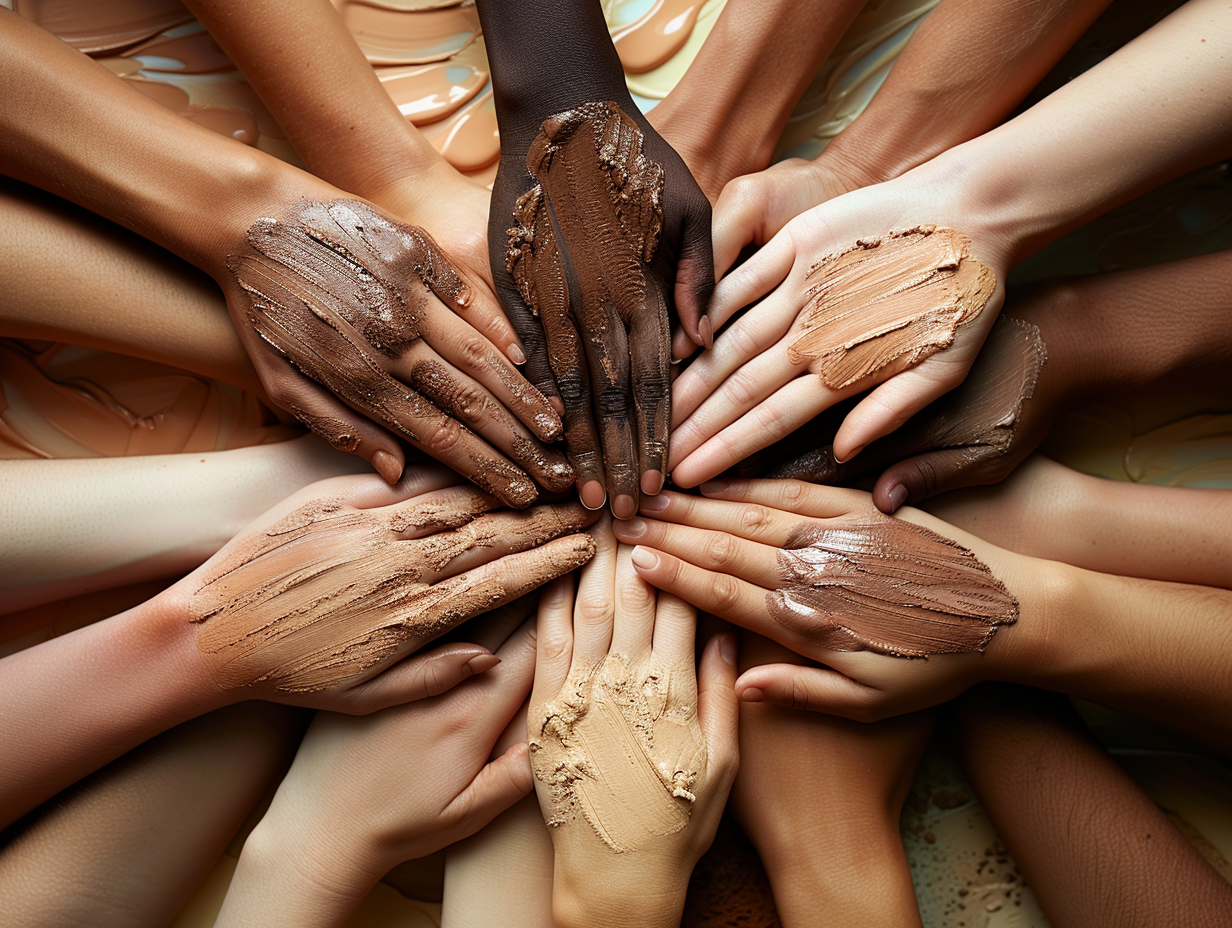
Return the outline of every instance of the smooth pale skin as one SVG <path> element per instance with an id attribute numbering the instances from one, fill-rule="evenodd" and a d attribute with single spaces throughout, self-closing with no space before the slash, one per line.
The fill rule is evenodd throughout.
<path id="1" fill-rule="evenodd" d="M 269 809 L 248 839 L 216 925 L 221 928 L 294 924 L 313 928 L 342 925 L 380 878 L 398 863 L 426 855 L 474 833 L 530 791 L 532 778 L 525 742 L 520 741 L 489 762 L 494 745 L 529 693 L 534 670 L 535 635 L 529 620 L 500 645 L 510 630 L 497 622 L 476 636 L 492 648 L 500 663 L 467 686 L 456 687 L 443 695 L 359 718 L 327 712 L 318 713 Z"/>
<path id="2" fill-rule="evenodd" d="M 980 0 L 942 0 L 915 30 L 867 108 L 828 144 L 816 160 L 789 159 L 734 179 L 724 187 L 714 210 L 714 240 L 716 276 L 727 273 L 746 244 L 763 245 L 793 217 L 835 196 L 896 177 L 950 148 L 996 127 L 1030 91 L 1108 5 L 1109 0 L 1046 0 L 1029 4 Z"/>
<path id="3" fill-rule="evenodd" d="M 325 203 L 348 194 L 270 156 L 190 123 L 130 88 L 103 67 L 17 15 L 0 10 L 0 77 L 9 89 L 0 108 L 0 171 L 65 197 L 165 247 L 209 274 L 224 291 L 233 320 L 271 401 L 282 409 L 294 404 L 309 415 L 343 420 L 360 439 L 355 453 L 371 462 L 391 484 L 400 476 L 405 460 L 399 443 L 387 428 L 360 414 L 304 376 L 254 331 L 247 319 L 249 299 L 225 264 L 228 256 L 245 250 L 247 229 L 260 217 L 281 218 L 305 198 Z M 444 304 L 428 296 L 421 318 L 423 337 L 416 347 L 458 368 L 463 382 L 491 401 L 509 407 L 529 431 L 537 433 L 536 417 L 556 421 L 556 414 L 498 353 L 491 343 Z M 481 412 L 467 424 L 479 434 L 459 436 L 458 421 L 444 416 L 416 424 L 419 446 L 471 474 L 477 470 L 473 457 L 500 460 L 504 457 L 483 438 L 496 424 Z M 407 376 L 398 359 L 374 357 L 392 376 Z M 58 108 L 58 120 L 44 118 L 50 101 Z"/>
<path id="4" fill-rule="evenodd" d="M 1232 722 L 1224 709 L 1232 695 L 1232 591 L 1109 575 L 1011 553 L 915 509 L 904 508 L 897 517 L 933 530 L 971 550 L 1008 589 L 1021 606 L 1017 623 L 999 629 L 985 651 L 906 660 L 873 653 L 829 651 L 787 630 L 767 611 L 766 595 L 780 583 L 776 553 L 795 527 L 876 512 L 867 493 L 780 480 L 715 482 L 705 487 L 706 498 L 666 493 L 664 509 L 642 511 L 650 518 L 617 525 L 619 539 L 639 545 L 633 559 L 641 577 L 656 586 L 827 666 L 766 665 L 744 673 L 736 685 L 741 699 L 819 710 L 866 722 L 940 704 L 982 680 L 1024 683 L 1092 701 L 1164 724 L 1225 752 L 1232 741 Z"/>
<path id="5" fill-rule="evenodd" d="M 706 766 L 692 790 L 696 796 L 688 825 L 673 835 L 649 836 L 642 848 L 614 854 L 582 819 L 549 829 L 555 851 L 552 908 L 557 928 L 640 925 L 677 927 L 682 914 L 689 877 L 697 861 L 713 841 L 738 764 L 737 726 L 738 706 L 732 688 L 736 674 L 736 643 L 732 635 L 717 635 L 709 641 L 697 665 L 696 713 L 706 745 Z M 528 718 L 542 718 L 543 705 L 558 698 L 572 671 L 583 672 L 613 653 L 625 657 L 633 674 L 658 662 L 693 661 L 696 613 L 676 597 L 658 594 L 638 577 L 631 564 L 631 549 L 619 545 L 602 523 L 591 531 L 599 545 L 595 558 L 582 571 L 575 596 L 571 577 L 563 578 L 545 590 L 540 605 L 535 680 Z M 548 786 L 536 778 L 535 786 L 545 818 L 555 814 Z M 595 702 L 588 711 L 617 711 L 609 705 Z"/>
<path id="6" fill-rule="evenodd" d="M 6 825 L 55 793 L 160 732 L 212 710 L 252 698 L 360 715 L 440 693 L 467 677 L 492 667 L 492 656 L 486 648 L 468 644 L 447 644 L 409 660 L 385 661 L 316 693 L 285 693 L 260 683 L 225 690 L 215 681 L 196 643 L 196 630 L 190 620 L 189 602 L 211 564 L 229 551 L 226 546 L 215 557 L 153 599 L 133 609 L 0 660 L 0 740 L 11 747 L 0 760 L 0 826 Z M 315 499 L 335 500 L 362 509 L 392 506 L 456 482 L 447 471 L 424 469 L 392 488 L 373 475 L 354 475 L 321 481 L 291 496 L 249 525 L 235 540 L 240 543 Z M 552 558 L 569 539 L 560 539 L 507 558 L 503 546 L 481 548 L 455 559 L 441 574 L 457 574 L 463 584 L 495 575 L 512 590 L 552 579 Z"/>
<path id="7" fill-rule="evenodd" d="M 835 458 L 846 461 L 963 380 L 1004 301 L 1004 278 L 1022 259 L 1082 223 L 1171 178 L 1211 162 L 1232 150 L 1232 112 L 1225 103 L 1232 90 L 1232 14 L 1221 0 L 1192 0 L 1147 32 L 1013 120 L 893 180 L 838 197 L 792 219 L 763 249 L 718 283 L 707 314 L 716 331 L 745 305 L 760 301 L 676 380 L 674 388 L 674 426 L 669 467 L 678 486 L 694 487 L 796 429 L 838 401 L 875 387 L 845 418 L 834 439 Z M 978 317 L 957 330 L 952 345 L 893 377 L 877 373 L 843 390 L 829 390 L 812 371 L 815 362 L 790 363 L 786 349 L 801 333 L 807 273 L 817 261 L 869 239 L 923 225 L 955 228 L 971 239 L 970 256 L 996 272 L 999 286 Z"/>

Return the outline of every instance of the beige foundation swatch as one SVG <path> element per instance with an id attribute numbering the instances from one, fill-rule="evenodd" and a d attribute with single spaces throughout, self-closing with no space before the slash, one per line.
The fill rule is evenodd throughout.
<path id="1" fill-rule="evenodd" d="M 845 252 L 825 258 L 813 266 L 808 273 L 802 335 L 788 348 L 789 359 L 794 365 L 806 359 L 820 361 L 817 371 L 826 387 L 839 390 L 881 371 L 902 372 L 952 343 L 956 329 L 977 317 L 996 289 L 996 273 L 969 256 L 970 239 L 958 231 L 940 227 L 924 226 L 903 232 L 892 232 L 883 239 L 862 240 Z"/>
<path id="2" fill-rule="evenodd" d="M 677 833 L 689 824 L 696 783 L 706 768 L 706 746 L 696 714 L 697 692 L 692 667 L 641 668 L 619 654 L 612 654 L 589 672 L 571 674 L 560 698 L 540 708 L 540 715 L 531 717 L 529 745 L 536 777 L 550 787 L 549 826 L 558 827 L 584 821 L 607 847 L 618 854 L 637 850 L 653 837 Z"/>
<path id="3" fill-rule="evenodd" d="M 778 556 L 783 588 L 767 593 L 767 606 L 772 616 L 789 630 L 833 651 L 866 651 L 911 658 L 947 653 L 982 652 L 1000 626 L 1016 622 L 1019 605 L 1006 588 L 969 549 L 928 529 L 891 517 L 879 515 L 852 521 L 807 524 L 794 531 Z"/>

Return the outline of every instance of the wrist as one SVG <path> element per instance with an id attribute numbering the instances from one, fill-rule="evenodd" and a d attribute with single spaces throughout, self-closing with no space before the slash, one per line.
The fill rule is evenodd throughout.
<path id="1" fill-rule="evenodd" d="M 145 612 L 138 618 L 142 634 L 155 643 L 157 655 L 155 661 L 159 675 L 175 681 L 173 685 L 183 706 L 180 715 L 186 720 L 240 701 L 239 691 L 225 690 L 214 680 L 196 644 L 196 628 L 191 620 L 187 584 L 194 575 L 189 575 L 134 611 Z"/>
<path id="2" fill-rule="evenodd" d="M 576 875 L 563 870 L 560 865 L 563 855 L 557 854 L 553 880 L 552 909 L 556 928 L 625 928 L 631 924 L 650 928 L 678 928 L 683 913 L 691 866 L 682 873 L 671 867 L 616 867 L 591 869 Z"/>

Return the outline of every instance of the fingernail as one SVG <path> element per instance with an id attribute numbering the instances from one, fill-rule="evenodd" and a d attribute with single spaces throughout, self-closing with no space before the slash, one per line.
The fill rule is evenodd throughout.
<path id="1" fill-rule="evenodd" d="M 387 483 L 393 485 L 398 482 L 403 472 L 403 467 L 392 454 L 383 450 L 378 450 L 372 454 L 371 463 L 374 468 Z"/>
<path id="2" fill-rule="evenodd" d="M 481 654 L 475 656 L 467 662 L 467 666 L 473 674 L 479 674 L 491 669 L 501 662 L 500 658 L 493 654 Z"/>
<path id="3" fill-rule="evenodd" d="M 724 480 L 711 480 L 701 484 L 700 489 L 703 494 L 708 496 L 715 495 L 720 495 L 724 493 L 729 489 L 731 485 L 730 481 Z"/>
<path id="4" fill-rule="evenodd" d="M 734 635 L 724 633 L 721 637 L 719 646 L 721 658 L 730 665 L 735 666 L 737 659 L 737 645 Z"/>
<path id="5" fill-rule="evenodd" d="M 660 512 L 666 509 L 669 504 L 669 498 L 663 495 L 655 495 L 644 498 L 641 502 L 641 507 L 642 511 L 651 512 Z"/>
<path id="6" fill-rule="evenodd" d="M 657 470 L 648 470 L 641 476 L 641 488 L 643 493 L 652 497 L 656 495 L 662 490 L 664 483 L 664 478 L 662 473 Z"/>
<path id="7" fill-rule="evenodd" d="M 598 481 L 592 480 L 584 484 L 579 491 L 580 500 L 586 508 L 593 511 L 602 508 L 606 500 L 606 493 L 603 484 Z"/>
<path id="8" fill-rule="evenodd" d="M 630 520 L 621 522 L 615 529 L 627 537 L 638 537 L 645 533 L 647 527 L 645 521 L 641 519 L 632 519 Z"/>
<path id="9" fill-rule="evenodd" d="M 658 566 L 659 560 L 658 556 L 652 551 L 641 546 L 636 546 L 632 554 L 631 559 L 634 566 L 647 570 L 652 570 Z"/>
<path id="10" fill-rule="evenodd" d="M 525 364 L 527 359 L 522 349 L 518 345 L 514 344 L 508 348 L 507 356 L 511 362 L 517 365 Z"/>
<path id="11" fill-rule="evenodd" d="M 862 452 L 867 445 L 860 445 L 845 457 L 841 458 L 834 454 L 835 461 L 840 464 L 846 463 Z"/>
<path id="12" fill-rule="evenodd" d="M 612 505 L 612 511 L 614 516 L 618 519 L 628 519 L 636 514 L 637 508 L 634 499 L 631 495 L 623 494 L 616 497 Z"/>
<path id="13" fill-rule="evenodd" d="M 739 693 L 738 697 L 742 702 L 758 703 L 764 701 L 764 694 L 762 690 L 756 687 L 748 687 Z"/>
<path id="14" fill-rule="evenodd" d="M 707 316 L 703 316 L 700 321 L 698 329 L 699 336 L 703 345 L 708 350 L 713 348 L 713 335 L 711 323 Z"/>
<path id="15" fill-rule="evenodd" d="M 907 488 L 901 484 L 896 484 L 888 493 L 891 508 L 890 513 L 897 511 L 906 501 L 908 496 Z"/>

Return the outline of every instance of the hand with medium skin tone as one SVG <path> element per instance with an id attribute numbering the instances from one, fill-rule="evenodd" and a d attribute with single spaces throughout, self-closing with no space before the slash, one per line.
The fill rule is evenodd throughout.
<path id="1" fill-rule="evenodd" d="M 1126 924 L 1221 926 L 1232 911 L 1232 888 L 1179 831 L 1163 812 L 1092 738 L 1066 699 L 1022 687 L 984 684 L 947 706 L 943 726 L 957 740 L 962 763 L 981 803 L 1054 928 L 1118 928 Z"/>
<path id="2" fill-rule="evenodd" d="M 553 913 L 557 926 L 679 925 L 690 872 L 714 838 L 737 766 L 737 706 L 731 687 L 736 675 L 734 636 L 712 637 L 695 669 L 694 646 L 696 616 L 692 609 L 672 596 L 657 595 L 633 571 L 628 548 L 620 547 L 602 525 L 595 533 L 599 553 L 581 575 L 575 600 L 570 579 L 561 580 L 544 592 L 540 607 L 535 681 L 528 718 L 535 787 L 554 846 Z"/>
<path id="3" fill-rule="evenodd" d="M 653 495 L 661 489 L 666 471 L 671 349 L 669 314 L 674 304 L 686 333 L 699 345 L 710 341 L 698 325 L 713 284 L 709 204 L 679 156 L 654 130 L 633 103 L 597 0 L 574 3 L 533 3 L 526 0 L 503 0 L 478 4 L 491 68 L 502 155 L 492 197 L 488 241 L 497 292 L 527 351 L 527 378 L 546 394 L 558 398 L 581 499 L 596 510 L 609 498 L 617 518 L 635 514 L 639 493 Z M 601 138 L 621 139 L 601 152 Z"/>
<path id="4" fill-rule="evenodd" d="M 1223 283 L 1232 269 L 1232 253 L 1219 253 L 1141 269 L 1079 278 L 1032 290 L 1010 300 L 1011 316 L 999 322 L 963 384 L 919 413 L 893 435 L 878 441 L 846 464 L 837 464 L 827 438 L 836 424 L 825 416 L 758 456 L 777 463 L 765 476 L 798 478 L 826 484 L 848 483 L 881 470 L 872 499 L 884 513 L 958 488 L 1000 482 L 1036 447 L 1062 414 L 1092 402 L 1112 402 L 1163 390 L 1226 389 L 1232 356 L 1232 305 Z M 1193 309 L 1177 318 L 1160 316 L 1159 307 L 1177 299 Z M 1039 369 L 1032 396 L 1015 409 L 1020 387 Z M 1005 396 L 1005 400 L 988 406 L 989 396 Z"/>
<path id="5" fill-rule="evenodd" d="M 560 433 L 558 415 L 486 339 L 450 310 L 468 291 L 426 233 L 392 219 L 337 189 L 264 154 L 192 124 L 131 89 L 105 69 L 19 16 L 0 15 L 5 54 L 0 69 L 11 89 L 0 109 L 0 169 L 74 201 L 178 253 L 205 271 L 222 287 L 236 328 L 271 399 L 342 448 L 367 459 L 393 483 L 405 461 L 395 434 L 442 460 L 517 507 L 530 504 L 536 493 L 529 475 L 551 489 L 565 489 L 573 479 L 562 456 L 538 443 Z M 44 118 L 49 99 L 54 100 L 63 118 L 51 123 Z"/>
<path id="6" fill-rule="evenodd" d="M 918 760 L 934 726 L 931 712 L 868 724 L 768 704 L 743 702 L 740 707 L 741 767 L 731 793 L 735 814 L 765 863 L 783 928 L 800 928 L 816 924 L 817 912 L 826 912 L 826 924 L 835 928 L 881 924 L 920 928 L 920 917 L 899 829 L 899 819 Z M 764 637 L 746 631 L 741 635 L 740 670 L 768 663 L 803 663 L 801 657 Z"/>
<path id="7" fill-rule="evenodd" d="M 964 379 L 999 311 L 1006 273 L 1026 256 L 1085 221 L 1154 186 L 1211 161 L 1232 149 L 1232 119 L 1223 103 L 1232 80 L 1220 57 L 1232 52 L 1232 19 L 1216 0 L 1192 0 L 1136 40 L 1010 122 L 891 181 L 841 196 L 793 219 L 760 251 L 718 285 L 708 315 L 716 330 L 745 305 L 766 296 L 676 380 L 671 465 L 673 482 L 692 487 L 788 434 L 840 400 L 874 388 L 848 415 L 833 440 L 835 458 L 846 462 L 872 441 L 889 433 Z M 969 242 L 969 258 L 995 273 L 996 288 L 983 304 L 968 292 L 967 306 L 983 305 L 978 314 L 961 317 L 957 327 L 937 331 L 933 348 L 953 332 L 950 346 L 901 355 L 857 380 L 824 379 L 830 352 L 845 358 L 851 346 L 824 343 L 823 314 L 809 297 L 810 273 L 817 262 L 850 250 L 861 240 L 887 240 L 888 235 L 931 226 L 955 230 Z M 918 307 L 921 315 L 946 303 L 929 299 Z M 1141 115 L 1126 132 L 1125 113 Z M 915 265 L 899 262 L 904 273 L 915 272 Z"/>
<path id="8" fill-rule="evenodd" d="M 366 198 L 404 222 L 428 230 L 468 286 L 472 298 L 465 304 L 451 307 L 516 365 L 525 361 L 519 342 L 495 296 L 487 256 L 486 234 L 489 192 L 454 169 L 400 112 L 329 0 L 189 0 L 186 4 L 248 78 L 314 175 L 352 194 Z"/>
<path id="9" fill-rule="evenodd" d="M 380 878 L 398 863 L 430 854 L 483 828 L 489 821 L 531 791 L 531 774 L 523 741 L 489 762 L 493 746 L 528 694 L 534 670 L 535 634 L 528 621 L 495 652 L 501 663 L 474 681 L 433 699 L 389 709 L 361 719 L 330 713 L 318 713 L 269 809 L 248 840 L 216 925 L 220 928 L 292 923 L 308 927 L 342 925 Z M 477 636 L 497 648 L 489 629 Z"/>
<path id="10" fill-rule="evenodd" d="M 708 611 L 768 637 L 827 666 L 766 665 L 745 672 L 736 685 L 740 698 L 823 711 L 861 721 L 877 720 L 938 704 L 986 679 L 1022 683 L 1062 692 L 1159 722 L 1223 751 L 1232 739 L 1232 726 L 1220 707 L 1232 696 L 1227 646 L 1232 593 L 1220 589 L 1107 575 L 1008 552 L 917 510 L 905 508 L 892 518 L 879 514 L 866 493 L 779 480 L 718 482 L 706 486 L 706 499 L 664 493 L 662 509 L 642 511 L 651 518 L 617 525 L 619 539 L 638 544 L 633 561 L 643 579 Z M 823 642 L 854 646 L 835 629 L 851 615 L 808 616 L 803 609 L 787 624 L 771 608 L 783 594 L 782 548 L 793 531 L 888 525 L 887 519 L 918 526 L 969 551 L 1017 602 L 1017 618 L 985 639 L 985 650 L 933 654 L 926 659 L 906 659 L 872 651 L 834 650 Z M 891 546 L 880 558 L 903 557 L 905 552 Z M 878 556 L 867 558 L 865 570 L 881 566 Z M 920 624 L 920 635 L 935 634 L 933 625 Z"/>
<path id="11" fill-rule="evenodd" d="M 716 277 L 728 272 L 746 245 L 764 245 L 792 218 L 824 201 L 865 186 L 889 180 L 995 127 L 1016 107 L 1108 5 L 1109 0 L 1052 0 L 1028 5 L 980 0 L 943 0 L 915 30 L 867 108 L 812 161 L 793 157 L 735 179 L 724 187 L 714 210 L 714 246 Z"/>
<path id="12" fill-rule="evenodd" d="M 496 504 L 465 487 L 447 489 L 455 478 L 445 471 L 424 469 L 392 489 L 371 474 L 319 482 L 272 508 L 201 567 L 149 602 L 116 616 L 32 647 L 0 661 L 0 736 L 11 747 L 0 764 L 0 826 L 6 825 L 51 795 L 156 734 L 213 709 L 254 698 L 360 715 L 439 693 L 493 664 L 488 650 L 471 644 L 447 644 L 407 661 L 401 659 L 465 619 L 510 601 L 589 559 L 594 544 L 584 535 L 542 540 L 581 527 L 588 519 L 577 503 L 519 513 L 476 514 Z M 343 571 L 352 582 L 340 592 L 331 571 Z"/>

